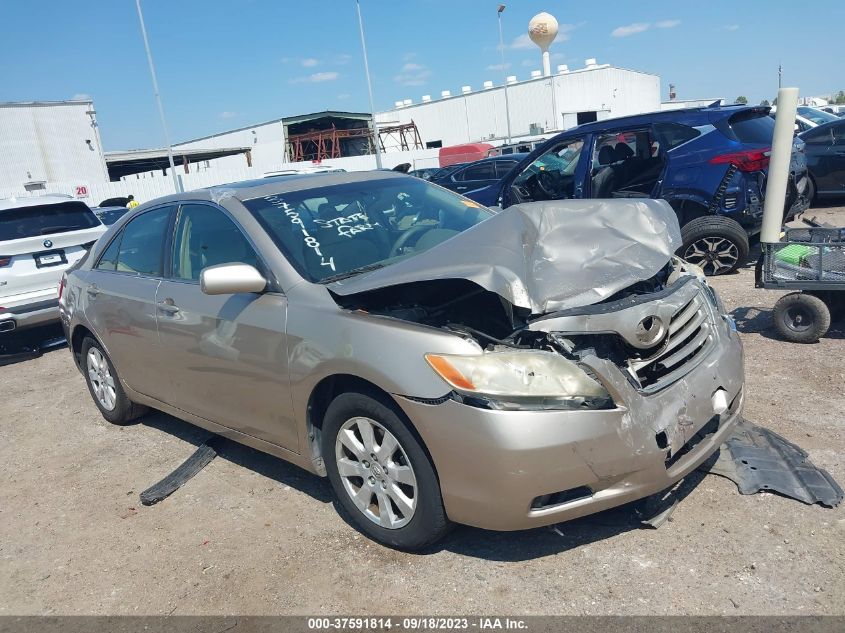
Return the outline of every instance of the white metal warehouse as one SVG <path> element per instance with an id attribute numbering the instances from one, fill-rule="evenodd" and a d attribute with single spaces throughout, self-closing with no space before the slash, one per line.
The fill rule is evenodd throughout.
<path id="1" fill-rule="evenodd" d="M 556 74 L 544 77 L 540 71 L 534 71 L 530 79 L 518 82 L 515 76 L 508 77 L 507 84 L 510 118 L 510 137 L 515 138 L 538 135 L 544 132 L 568 129 L 582 123 L 660 109 L 660 78 L 656 75 L 597 63 L 591 58 L 584 68 L 570 71 L 567 66 L 558 66 Z M 415 104 L 410 100 L 397 101 L 394 109 L 376 114 L 377 125 L 414 122 L 425 144 L 429 147 L 447 146 L 471 142 L 502 141 L 508 136 L 504 87 L 487 80 L 480 91 L 465 85 L 457 95 L 443 90 L 439 99 L 424 94 L 421 102 Z"/>
<path id="2" fill-rule="evenodd" d="M 46 182 L 82 183 L 108 181 L 108 177 L 93 102 L 89 100 L 0 103 L 0 187 L 22 187 L 31 192 L 43 191 Z"/>

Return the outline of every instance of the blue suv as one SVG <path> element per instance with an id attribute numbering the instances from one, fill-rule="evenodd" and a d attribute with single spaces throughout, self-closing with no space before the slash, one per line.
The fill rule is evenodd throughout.
<path id="1" fill-rule="evenodd" d="M 506 208 L 517 203 L 555 199 L 588 198 L 661 198 L 667 200 L 677 212 L 684 242 L 677 255 L 702 267 L 708 276 L 729 273 L 741 266 L 749 254 L 749 237 L 760 231 L 766 180 L 774 124 L 767 107 L 715 106 L 650 113 L 584 124 L 553 137 L 528 155 L 498 183 L 463 194 L 486 206 Z M 789 219 L 809 207 L 809 186 L 803 140 L 795 139 L 784 217 Z"/>

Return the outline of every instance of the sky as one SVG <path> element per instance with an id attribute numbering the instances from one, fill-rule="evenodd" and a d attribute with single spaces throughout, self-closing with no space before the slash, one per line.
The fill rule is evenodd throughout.
<path id="1" fill-rule="evenodd" d="M 527 38 L 527 21 L 540 10 L 553 14 L 560 24 L 560 35 L 551 48 L 553 66 L 564 62 L 572 69 L 583 67 L 586 59 L 661 75 L 663 99 L 674 82 L 679 99 L 747 97 L 752 104 L 776 96 L 778 63 L 783 63 L 783 85 L 797 85 L 804 96 L 821 95 L 845 89 L 845 65 L 837 51 L 845 18 L 845 1 L 815 0 L 811 16 L 797 3 L 782 1 L 605 0 L 601 2 L 512 0 L 503 13 L 506 69 L 501 69 L 496 3 L 485 0 L 361 0 L 376 110 L 390 109 L 395 101 L 448 90 L 459 94 L 462 84 L 479 88 L 486 79 L 500 84 L 507 73 L 523 79 L 540 66 L 540 54 Z M 177 142 L 286 116 L 325 110 L 370 111 L 354 0 L 143 0 L 143 9 L 171 138 Z M 153 94 L 134 0 L 0 0 L 0 102 L 94 98 L 105 150 L 162 147 L 163 137 Z"/>

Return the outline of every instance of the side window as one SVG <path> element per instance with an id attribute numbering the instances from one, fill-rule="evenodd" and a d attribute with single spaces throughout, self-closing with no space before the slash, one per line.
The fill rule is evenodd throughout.
<path id="1" fill-rule="evenodd" d="M 114 238 L 101 256 L 100 259 L 95 268 L 99 270 L 115 271 L 117 268 L 117 263 L 118 253 L 123 235 L 122 232 Z"/>
<path id="2" fill-rule="evenodd" d="M 563 141 L 553 146 L 537 158 L 514 179 L 511 189 L 516 202 L 565 199 L 574 197 L 575 186 L 575 172 L 580 160 L 585 141 L 583 137 Z"/>
<path id="3" fill-rule="evenodd" d="M 832 129 L 826 130 L 820 130 L 815 128 L 802 137 L 805 143 L 813 145 L 826 145 L 831 143 L 833 131 Z"/>
<path id="4" fill-rule="evenodd" d="M 468 181 L 481 180 L 491 180 L 496 178 L 493 164 L 491 161 L 479 164 L 469 166 L 460 174 L 456 178 L 456 180 Z"/>
<path id="5" fill-rule="evenodd" d="M 496 161 L 495 164 L 496 177 L 501 178 L 505 176 L 517 163 L 516 161 Z"/>
<path id="6" fill-rule="evenodd" d="M 213 206 L 202 204 L 187 204 L 182 206 L 177 220 L 173 248 L 172 266 L 174 279 L 199 280 L 201 269 L 219 264 L 230 263 L 244 263 L 254 266 L 258 263 L 257 255 L 241 231 L 225 213 Z"/>
<path id="7" fill-rule="evenodd" d="M 170 213 L 173 207 L 163 207 L 146 212 L 131 220 L 123 229 L 123 233 L 118 250 L 116 268 L 117 272 L 125 272 L 158 277 L 162 275 L 162 255 Z"/>
<path id="8" fill-rule="evenodd" d="M 833 138 L 833 144 L 837 146 L 845 146 L 845 125 L 837 125 L 831 128 L 830 132 Z"/>
<path id="9" fill-rule="evenodd" d="M 664 159 L 659 152 L 659 143 L 651 129 L 640 129 L 610 133 L 598 136 L 592 161 L 590 198 L 649 197 L 663 171 Z"/>

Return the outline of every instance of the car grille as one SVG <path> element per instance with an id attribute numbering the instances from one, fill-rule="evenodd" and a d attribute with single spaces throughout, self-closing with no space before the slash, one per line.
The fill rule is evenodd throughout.
<path id="1" fill-rule="evenodd" d="M 633 358 L 628 360 L 629 373 L 644 391 L 653 392 L 665 387 L 674 382 L 693 369 L 696 364 L 702 359 L 713 344 L 713 332 L 709 317 L 710 313 L 702 293 L 698 291 L 691 300 L 674 313 L 670 321 L 666 338 L 653 356 L 646 358 Z"/>

